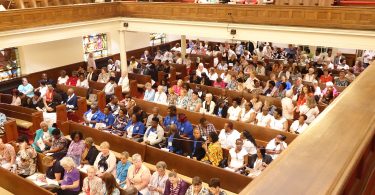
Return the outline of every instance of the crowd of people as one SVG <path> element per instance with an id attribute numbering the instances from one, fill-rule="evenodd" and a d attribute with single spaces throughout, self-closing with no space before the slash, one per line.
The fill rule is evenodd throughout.
<path id="1" fill-rule="evenodd" d="M 183 194 L 222 195 L 226 193 L 220 187 L 220 180 L 217 178 L 212 178 L 208 183 L 209 188 L 203 187 L 201 178 L 197 176 L 192 178 L 192 181 L 184 181 L 177 174 L 176 170 L 167 171 L 167 164 L 161 160 L 155 164 L 156 170 L 152 175 L 149 169 L 142 160 L 141 154 L 133 154 L 129 159 L 129 153 L 125 151 L 121 153 L 120 159 L 117 161 L 114 152 L 110 150 L 110 144 L 107 142 L 102 142 L 98 148 L 94 144 L 94 140 L 90 137 L 83 138 L 83 134 L 77 131 L 72 132 L 69 139 L 63 136 L 61 131 L 57 128 L 49 127 L 45 122 L 41 122 L 41 128 L 36 133 L 33 144 L 29 144 L 27 136 L 20 136 L 15 144 L 3 143 L 0 138 L 0 155 L 2 156 L 1 167 L 9 170 L 16 174 L 29 179 L 37 183 L 46 183 L 41 186 L 60 195 L 76 195 L 80 194 L 89 195 L 119 195 L 122 188 L 127 195 L 146 194 L 153 194 L 178 195 Z M 37 173 L 37 153 L 41 153 L 45 154 L 42 163 L 46 168 L 45 174 Z M 80 171 L 87 173 L 87 177 L 80 184 Z M 191 185 L 186 182 L 191 182 Z"/>
<path id="2" fill-rule="evenodd" d="M 106 84 L 103 90 L 107 96 L 107 104 L 102 113 L 96 103 L 91 104 L 89 109 L 83 116 L 83 124 L 97 129 L 181 155 L 251 177 L 257 177 L 283 151 L 287 148 L 286 136 L 279 134 L 264 147 L 259 146 L 248 130 L 240 132 L 233 128 L 233 120 L 297 134 L 303 133 L 319 114 L 318 105 L 327 105 L 339 95 L 335 86 L 344 87 L 349 85 L 364 68 L 361 61 L 356 61 L 355 67 L 349 67 L 340 53 L 333 57 L 331 48 L 324 54 L 317 52 L 313 54 L 308 50 L 290 45 L 284 49 L 273 47 L 271 43 L 260 43 L 257 48 L 250 44 L 239 43 L 235 45 L 225 43 L 212 46 L 205 42 L 189 41 L 185 59 L 181 55 L 181 48 L 179 43 L 169 51 L 161 52 L 152 55 L 146 50 L 139 60 L 132 56 L 128 65 L 128 72 L 150 75 L 154 82 L 145 84 L 144 100 L 161 104 L 168 105 L 168 116 L 161 116 L 158 107 L 154 107 L 152 113 L 147 114 L 129 94 L 121 101 L 114 94 L 114 87 L 121 85 L 123 93 L 129 93 L 129 80 L 126 72 L 118 77 L 119 62 L 108 61 L 108 65 L 101 68 L 99 75 L 94 61 L 89 59 L 87 70 L 80 68 L 69 77 L 64 70 L 55 81 L 43 74 L 38 87 L 34 87 L 23 77 L 21 85 L 13 91 L 12 105 L 23 106 L 46 112 L 54 112 L 58 104 L 65 104 L 68 110 L 77 110 L 77 96 L 71 87 L 65 93 L 56 89 L 56 84 L 89 88 L 88 81 L 96 81 Z M 202 186 L 202 180 L 198 177 L 193 177 L 191 186 L 177 176 L 176 170 L 166 171 L 167 165 L 162 160 L 156 164 L 157 171 L 151 175 L 150 171 L 143 163 L 140 154 L 134 154 L 130 162 L 128 152 L 123 152 L 118 162 L 108 142 L 103 142 L 97 150 L 92 138 L 86 137 L 79 132 L 73 132 L 70 139 L 65 138 L 59 129 L 51 127 L 43 121 L 31 145 L 25 136 L 17 140 L 17 153 L 13 145 L 0 142 L 1 166 L 24 177 L 28 177 L 36 173 L 36 153 L 43 153 L 47 155 L 43 160 L 43 164 L 48 167 L 46 175 L 38 175 L 37 179 L 45 181 L 46 178 L 57 181 L 61 187 L 56 189 L 58 194 L 77 194 L 81 191 L 85 194 L 119 194 L 119 188 L 144 194 L 225 194 L 220 189 L 220 181 L 216 177 L 210 180 L 208 190 Z M 189 77 L 189 81 L 178 80 L 174 86 L 165 79 L 161 83 L 156 83 L 158 71 L 170 72 L 170 63 L 185 64 Z M 188 83 L 194 83 L 253 94 L 252 99 L 238 98 L 230 99 L 224 94 L 211 94 L 199 88 L 191 89 Z M 229 119 L 222 127 L 215 126 L 203 116 L 197 126 L 193 126 L 185 114 L 177 112 L 177 108 L 216 116 Z M 199 58 L 192 60 L 189 54 L 199 54 L 213 57 L 213 66 L 207 69 Z M 260 100 L 261 95 L 280 99 L 282 107 L 276 107 L 269 102 Z M 79 171 L 83 165 L 87 165 L 85 170 L 88 175 L 83 181 L 83 188 L 79 182 Z M 182 148 L 183 142 L 189 142 L 191 147 L 189 153 Z M 367 66 L 372 59 L 363 60 L 363 65 Z M 257 77 L 269 75 L 268 80 L 262 80 Z M 224 158 L 223 149 L 229 151 L 228 157 Z M 321 84 L 326 84 L 326 89 L 320 89 Z M 336 70 L 338 75 L 332 74 Z"/>

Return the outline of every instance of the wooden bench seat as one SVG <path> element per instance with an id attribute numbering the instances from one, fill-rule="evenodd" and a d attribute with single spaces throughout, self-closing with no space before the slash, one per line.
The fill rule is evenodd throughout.
<path id="1" fill-rule="evenodd" d="M 24 128 L 29 132 L 26 132 L 30 135 L 34 134 L 37 129 L 39 129 L 40 122 L 44 121 L 43 120 L 43 113 L 36 110 L 19 106 L 15 106 L 7 104 L 1 103 L 0 104 L 0 112 L 4 113 L 7 117 L 16 118 L 14 119 L 19 119 L 18 122 L 19 127 Z M 30 127 L 30 123 L 32 124 Z"/>
<path id="2" fill-rule="evenodd" d="M 29 129 L 33 126 L 33 122 L 32 124 L 31 122 L 20 119 L 15 119 L 16 121 L 17 126 L 25 129 Z"/>
<path id="3" fill-rule="evenodd" d="M 286 132 L 275 130 L 246 123 L 236 121 L 232 121 L 228 119 L 226 119 L 211 115 L 206 115 L 196 112 L 192 112 L 182 109 L 177 109 L 177 112 L 186 114 L 187 118 L 191 123 L 196 125 L 199 124 L 199 120 L 204 117 L 213 124 L 219 130 L 223 128 L 225 123 L 230 121 L 234 124 L 234 128 L 241 132 L 245 130 L 249 131 L 253 135 L 255 139 L 265 142 L 269 142 L 272 139 L 276 137 L 276 135 L 281 134 L 285 135 L 287 138 L 286 143 L 291 143 L 298 135 Z M 168 106 L 146 101 L 140 99 L 134 98 L 136 104 L 141 106 L 144 111 L 148 113 L 152 113 L 152 109 L 155 107 L 159 107 L 159 113 L 163 116 L 167 116 L 167 110 Z"/>
<path id="4" fill-rule="evenodd" d="M 17 125 L 15 120 L 10 118 L 7 118 L 7 120 L 4 124 L 4 133 L 1 138 L 2 138 L 4 143 L 7 142 L 15 141 L 18 137 Z"/>
<path id="5" fill-rule="evenodd" d="M 206 182 L 212 177 L 219 177 L 223 183 L 222 187 L 232 192 L 237 193 L 252 180 L 251 178 L 203 163 L 181 156 L 172 153 L 166 152 L 156 148 L 132 141 L 131 140 L 114 135 L 92 128 L 76 123 L 69 121 L 62 124 L 61 130 L 63 131 L 64 135 L 68 135 L 73 131 L 81 131 L 85 137 L 92 137 L 97 145 L 104 141 L 108 141 L 111 146 L 111 150 L 121 153 L 123 151 L 128 151 L 130 155 L 137 153 L 141 155 L 145 163 L 152 164 L 155 164 L 159 161 L 164 160 L 168 165 L 169 169 L 177 169 L 180 174 L 185 175 L 187 180 L 195 176 L 199 176 Z M 157 170 L 153 165 L 147 165 L 152 170 Z M 235 183 L 231 181 L 239 181 Z M 178 162 L 184 162 L 182 163 L 176 163 Z"/>

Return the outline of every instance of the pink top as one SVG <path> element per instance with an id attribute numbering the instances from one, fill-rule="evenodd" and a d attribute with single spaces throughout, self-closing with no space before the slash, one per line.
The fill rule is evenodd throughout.
<path id="1" fill-rule="evenodd" d="M 225 84 L 222 80 L 222 82 L 219 82 L 215 81 L 213 85 L 214 87 L 225 88 Z"/>
<path id="2" fill-rule="evenodd" d="M 176 95 L 177 94 L 179 97 L 181 90 L 181 88 L 183 88 L 176 85 L 175 86 L 174 84 L 173 89 Z"/>

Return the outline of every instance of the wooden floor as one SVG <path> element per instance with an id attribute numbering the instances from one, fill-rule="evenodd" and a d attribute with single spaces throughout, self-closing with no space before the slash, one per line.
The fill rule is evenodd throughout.
<path id="1" fill-rule="evenodd" d="M 11 193 L 5 189 L 1 187 L 0 188 L 0 194 L 3 195 L 15 195 Z"/>

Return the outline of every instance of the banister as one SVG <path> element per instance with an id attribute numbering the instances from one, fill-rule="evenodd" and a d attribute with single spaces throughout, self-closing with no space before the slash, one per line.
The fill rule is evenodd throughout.
<path id="1" fill-rule="evenodd" d="M 364 30 L 375 30 L 375 7 L 336 7 L 330 6 L 326 7 L 320 6 L 280 6 L 276 5 L 268 6 L 246 5 L 197 4 L 177 3 L 161 3 L 113 2 L 111 3 L 99 3 L 55 6 L 12 10 L 0 12 L 0 31 L 5 31 L 37 27 L 60 24 L 66 24 L 76 22 L 82 22 L 101 19 L 121 17 L 140 18 L 146 18 L 174 20 L 196 21 L 230 23 L 248 24 L 292 26 L 326 28 L 330 28 Z"/>
<path id="2" fill-rule="evenodd" d="M 373 80 L 375 73 L 375 61 L 322 113 L 318 117 L 308 128 L 305 132 L 298 137 L 275 161 L 270 164 L 260 176 L 251 182 L 241 193 L 242 195 L 259 194 L 334 194 L 342 194 L 348 180 L 360 161 L 366 150 L 371 146 L 375 133 L 375 104 L 372 102 L 375 97 L 375 84 Z"/>

